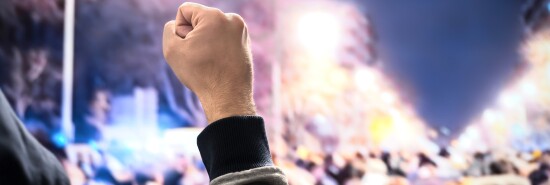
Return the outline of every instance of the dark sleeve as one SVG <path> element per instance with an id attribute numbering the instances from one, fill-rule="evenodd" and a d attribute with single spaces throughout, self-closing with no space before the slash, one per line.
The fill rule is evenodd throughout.
<path id="1" fill-rule="evenodd" d="M 57 159 L 36 141 L 32 135 L 28 133 L 21 122 L 12 110 L 0 89 L 0 184 L 35 185 L 69 185 L 69 181 L 61 165 Z"/>
<path id="2" fill-rule="evenodd" d="M 282 172 L 273 165 L 270 152 L 263 119 L 258 116 L 236 116 L 225 118 L 215 122 L 206 127 L 199 135 L 197 140 L 200 153 L 205 166 L 211 180 L 211 184 L 252 184 L 256 183 L 271 184 L 286 184 L 286 178 Z"/>
<path id="3" fill-rule="evenodd" d="M 273 166 L 262 118 L 257 116 L 237 116 L 222 119 L 211 124 L 204 129 L 198 137 L 198 145 L 202 159 L 208 172 L 210 178 L 214 179 L 222 175 L 254 168 L 268 166 Z"/>

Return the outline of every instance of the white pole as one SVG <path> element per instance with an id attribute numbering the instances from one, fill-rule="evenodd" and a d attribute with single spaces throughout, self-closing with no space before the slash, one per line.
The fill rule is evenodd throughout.
<path id="1" fill-rule="evenodd" d="M 65 0 L 64 25 L 63 57 L 63 66 L 62 107 L 62 127 L 64 134 L 69 140 L 73 140 L 74 131 L 72 121 L 72 104 L 73 82 L 74 58 L 74 50 L 75 8 L 75 0 Z"/>
<path id="2" fill-rule="evenodd" d="M 272 75 L 271 73 L 272 81 L 272 99 L 271 106 L 272 120 L 271 127 L 273 134 L 268 134 L 270 141 L 274 143 L 276 147 L 280 141 L 275 137 L 282 135 L 283 123 L 281 105 L 281 70 L 283 49 L 280 43 L 275 46 L 275 59 L 272 63 Z M 282 21 L 283 3 L 277 0 L 272 0 L 273 6 L 272 6 L 275 19 L 276 28 L 274 35 L 276 41 L 281 41 L 283 36 L 282 35 L 283 31 L 281 28 L 282 24 L 281 19 Z"/>

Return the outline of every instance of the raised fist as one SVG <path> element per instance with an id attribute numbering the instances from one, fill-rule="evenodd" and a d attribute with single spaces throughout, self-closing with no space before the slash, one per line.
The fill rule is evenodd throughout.
<path id="1" fill-rule="evenodd" d="M 252 59 L 247 28 L 243 20 L 239 15 L 231 13 L 224 13 L 218 9 L 209 7 L 194 3 L 184 3 L 179 8 L 175 20 L 166 23 L 163 36 L 163 53 L 168 63 L 181 82 L 193 91 L 198 97 L 205 111 L 209 123 L 226 117 L 244 115 L 255 115 L 252 84 L 253 78 Z"/>

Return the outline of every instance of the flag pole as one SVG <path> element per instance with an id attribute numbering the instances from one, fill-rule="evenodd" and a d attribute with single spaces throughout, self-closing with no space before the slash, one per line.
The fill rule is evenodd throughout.
<path id="1" fill-rule="evenodd" d="M 75 12 L 75 0 L 65 0 L 64 21 L 64 29 L 63 52 L 63 69 L 62 92 L 62 110 L 61 115 L 62 119 L 62 129 L 63 133 L 68 139 L 72 141 L 74 133 L 73 131 L 72 116 L 72 100 L 73 87 L 74 53 L 74 46 Z"/>

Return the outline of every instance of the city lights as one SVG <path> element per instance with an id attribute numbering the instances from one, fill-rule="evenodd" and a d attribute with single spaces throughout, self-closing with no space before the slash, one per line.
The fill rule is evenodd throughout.
<path id="1" fill-rule="evenodd" d="M 297 39 L 302 46 L 312 55 L 317 56 L 329 56 L 335 53 L 335 51 L 338 47 L 340 40 L 341 34 L 340 25 L 337 16 L 327 12 L 308 12 L 310 13 L 305 13 L 300 17 L 298 18 L 297 27 Z"/>

